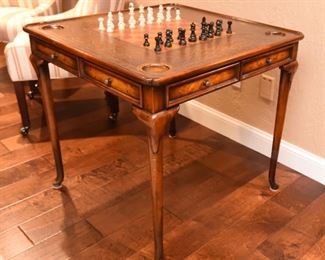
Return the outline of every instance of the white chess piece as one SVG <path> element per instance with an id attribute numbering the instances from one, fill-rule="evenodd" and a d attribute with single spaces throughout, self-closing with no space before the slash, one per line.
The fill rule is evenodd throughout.
<path id="1" fill-rule="evenodd" d="M 123 13 L 119 12 L 118 15 L 118 29 L 122 31 L 123 30 L 125 29 L 124 17 Z"/>
<path id="2" fill-rule="evenodd" d="M 143 26 L 144 28 L 146 21 L 144 14 L 144 8 L 141 4 L 139 7 L 139 13 L 140 15 L 139 20 L 139 24 L 142 28 Z"/>
<path id="3" fill-rule="evenodd" d="M 176 9 L 176 18 L 174 19 L 178 20 L 181 20 L 181 13 L 180 9 Z"/>
<path id="4" fill-rule="evenodd" d="M 109 32 L 113 32 L 115 27 L 113 20 L 113 17 L 112 12 L 109 12 L 107 18 L 107 27 L 106 31 Z"/>
<path id="5" fill-rule="evenodd" d="M 153 9 L 154 8 L 148 7 L 147 10 L 147 24 L 152 24 L 154 22 Z"/>
<path id="6" fill-rule="evenodd" d="M 105 30 L 104 23 L 104 18 L 103 17 L 99 17 L 98 19 L 99 25 L 98 29 L 101 31 Z"/>
<path id="7" fill-rule="evenodd" d="M 135 28 L 136 22 L 134 15 L 134 5 L 131 1 L 129 4 L 129 21 L 128 19 L 129 27 L 131 28 Z"/>
<path id="8" fill-rule="evenodd" d="M 166 21 L 169 22 L 171 21 L 171 11 L 173 7 L 171 6 L 167 6 L 166 9 L 167 10 L 166 13 Z"/>
<path id="9" fill-rule="evenodd" d="M 159 20 L 161 22 L 165 19 L 164 14 L 164 9 L 163 5 L 159 5 L 158 11 L 159 10 L 157 14 L 157 20 Z"/>

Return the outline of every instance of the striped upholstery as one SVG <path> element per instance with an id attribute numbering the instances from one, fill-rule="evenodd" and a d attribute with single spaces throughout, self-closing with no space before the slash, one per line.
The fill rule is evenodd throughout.
<path id="1" fill-rule="evenodd" d="M 36 74 L 29 60 L 30 53 L 31 55 L 29 37 L 26 32 L 20 32 L 14 40 L 5 46 L 5 52 L 7 67 L 12 82 L 37 80 Z M 74 8 L 66 12 L 52 16 L 42 17 L 36 17 L 30 18 L 30 22 L 35 22 L 48 21 L 91 14 L 108 12 L 108 10 L 117 10 L 123 8 L 125 0 L 79 0 Z M 49 65 L 51 78 L 64 78 L 71 77 L 71 74 L 51 64 Z"/>
<path id="2" fill-rule="evenodd" d="M 61 0 L 26 0 L 22 1 L 14 0 L 0 0 L 0 41 L 5 42 L 11 41 L 14 39 L 18 32 L 22 31 L 22 27 L 30 17 L 33 17 L 41 15 L 50 15 L 58 13 L 60 9 Z"/>

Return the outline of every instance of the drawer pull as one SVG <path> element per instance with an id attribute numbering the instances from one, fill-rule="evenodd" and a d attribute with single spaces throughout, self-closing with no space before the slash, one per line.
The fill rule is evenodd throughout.
<path id="1" fill-rule="evenodd" d="M 269 65 L 271 65 L 273 63 L 271 58 L 267 58 L 266 60 L 266 64 Z"/>
<path id="2" fill-rule="evenodd" d="M 57 58 L 59 56 L 55 53 L 52 53 L 50 56 L 51 59 L 53 60 Z"/>
<path id="3" fill-rule="evenodd" d="M 111 85 L 112 81 L 112 79 L 110 78 L 106 79 L 102 82 L 106 85 Z"/>
<path id="4" fill-rule="evenodd" d="M 204 80 L 203 82 L 203 86 L 206 87 L 210 87 L 211 86 L 211 82 L 208 80 Z"/>

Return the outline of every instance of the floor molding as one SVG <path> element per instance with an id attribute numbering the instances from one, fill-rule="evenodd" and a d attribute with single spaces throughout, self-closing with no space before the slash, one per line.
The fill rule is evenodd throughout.
<path id="1" fill-rule="evenodd" d="M 270 157 L 272 144 L 272 135 L 218 111 L 197 101 L 191 101 L 181 105 L 180 114 L 206 127 L 227 137 L 264 155 Z M 309 152 L 299 147 L 282 140 L 279 157 L 279 162 L 325 185 L 325 159 Z"/>

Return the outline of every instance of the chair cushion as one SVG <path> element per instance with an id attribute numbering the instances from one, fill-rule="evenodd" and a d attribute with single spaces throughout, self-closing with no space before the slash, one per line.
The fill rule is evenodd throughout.
<path id="1" fill-rule="evenodd" d="M 2 7 L 4 8 L 0 8 L 0 41 L 8 42 L 13 40 L 19 31 L 21 31 L 24 23 L 27 18 L 32 16 L 35 14 L 33 9 L 24 8 L 20 7 Z"/>
<path id="2" fill-rule="evenodd" d="M 8 72 L 10 77 L 13 82 L 24 81 L 37 80 L 37 77 L 33 67 L 29 59 L 31 52 L 30 46 L 29 35 L 24 32 L 20 32 L 13 41 L 6 45 L 5 49 L 5 53 Z M 52 79 L 61 78 L 65 78 L 74 77 L 72 74 L 52 64 L 49 64 L 50 76 Z"/>

